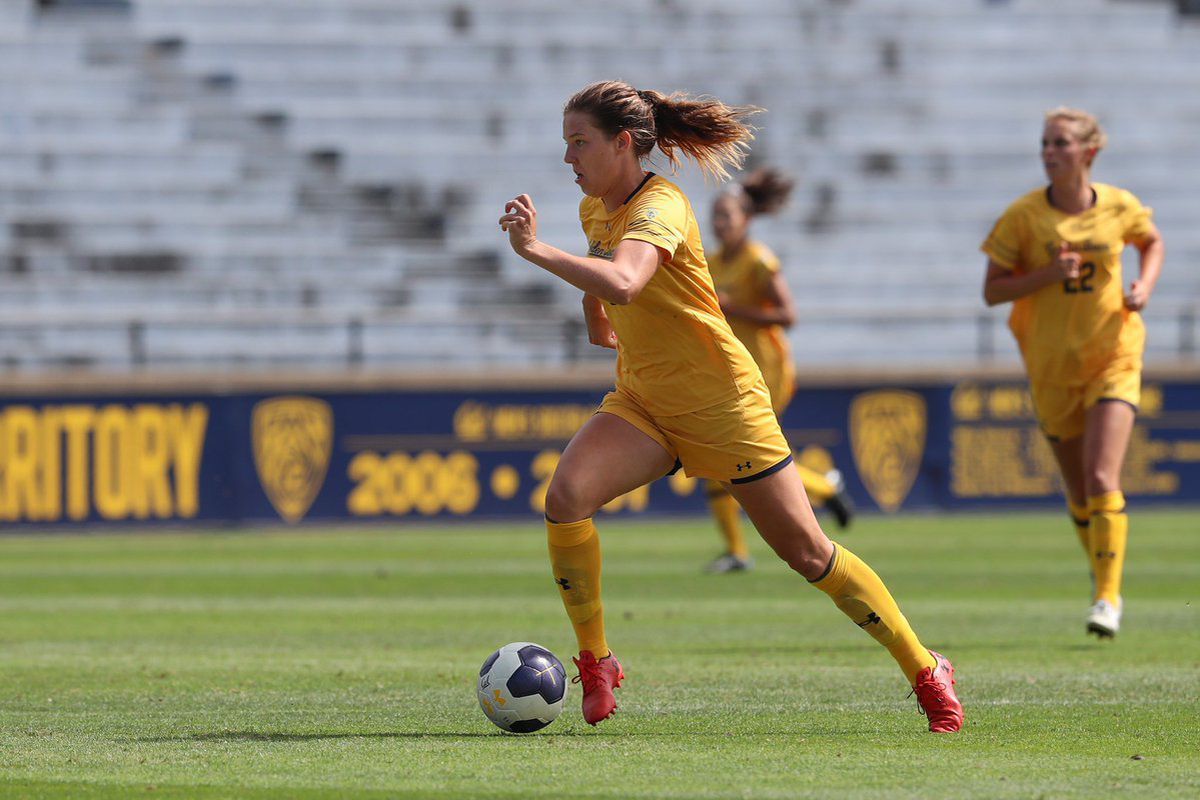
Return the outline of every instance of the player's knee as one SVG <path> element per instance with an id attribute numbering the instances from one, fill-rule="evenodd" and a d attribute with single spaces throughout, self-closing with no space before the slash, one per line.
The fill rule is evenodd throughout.
<path id="1" fill-rule="evenodd" d="M 786 547 L 776 547 L 776 552 L 783 561 L 792 569 L 808 580 L 814 580 L 824 573 L 829 563 L 830 556 L 826 553 L 820 552 L 816 547 L 806 546 L 806 542 L 795 542 Z"/>
<path id="2" fill-rule="evenodd" d="M 1088 470 L 1086 477 L 1086 493 L 1089 497 L 1120 490 L 1120 473 L 1118 469 L 1097 466 Z"/>
<path id="3" fill-rule="evenodd" d="M 807 580 L 815 580 L 825 573 L 829 560 L 829 556 L 822 556 L 815 553 L 805 553 L 794 559 L 788 561 L 789 566 Z"/>
<path id="4" fill-rule="evenodd" d="M 580 482 L 571 480 L 569 476 L 560 476 L 557 472 L 547 489 L 545 504 L 545 514 L 549 519 L 560 522 L 573 522 L 594 516 L 600 505 L 587 496 Z"/>

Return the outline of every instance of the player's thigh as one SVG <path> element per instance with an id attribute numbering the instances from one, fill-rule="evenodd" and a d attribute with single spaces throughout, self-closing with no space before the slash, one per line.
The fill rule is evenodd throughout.
<path id="1" fill-rule="evenodd" d="M 1076 507 L 1085 505 L 1087 495 L 1086 491 L 1083 452 L 1084 437 L 1078 436 L 1065 440 L 1047 439 L 1049 445 L 1056 459 L 1062 476 L 1067 497 Z"/>
<path id="2" fill-rule="evenodd" d="M 1086 420 L 1086 431 L 1083 440 L 1083 457 L 1085 486 L 1088 496 L 1094 496 L 1113 491 L 1120 491 L 1120 474 L 1128 448 L 1136 417 L 1134 408 L 1126 402 L 1118 400 L 1102 400 L 1088 409 Z"/>
<path id="3" fill-rule="evenodd" d="M 603 505 L 613 499 L 667 474 L 675 464 L 675 458 L 658 442 L 629 422 L 613 414 L 601 412 L 592 416 L 570 441 L 560 460 L 547 490 L 546 515 L 557 522 L 570 522 L 590 516 Z"/>
<path id="4" fill-rule="evenodd" d="M 1032 400 L 1039 425 L 1045 435 L 1052 440 L 1068 441 L 1082 436 L 1085 428 L 1085 397 L 1084 388 L 1073 384 L 1063 384 L 1046 381 L 1032 381 L 1030 387 Z"/>
<path id="5" fill-rule="evenodd" d="M 760 479 L 745 483 L 727 484 L 728 488 L 745 511 L 763 538 L 782 559 L 798 572 L 811 580 L 819 577 L 828 564 L 833 552 L 833 546 L 820 527 L 805 492 L 801 478 L 793 463 Z"/>

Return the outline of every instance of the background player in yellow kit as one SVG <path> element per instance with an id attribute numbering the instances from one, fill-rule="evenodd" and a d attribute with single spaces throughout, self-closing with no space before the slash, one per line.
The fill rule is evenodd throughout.
<path id="1" fill-rule="evenodd" d="M 508 202 L 499 222 L 516 254 L 582 290 L 590 340 L 618 348 L 617 385 L 566 448 L 548 488 L 545 505 L 550 557 L 554 577 L 577 637 L 584 720 L 595 725 L 616 710 L 614 693 L 625 674 L 606 641 L 601 593 L 601 555 L 593 514 L 605 503 L 666 474 L 681 463 L 689 475 L 725 482 L 764 538 L 786 563 L 831 597 L 836 606 L 890 651 L 913 687 L 933 732 L 958 731 L 963 710 L 953 691 L 953 665 L 921 644 L 880 579 L 864 562 L 826 537 L 811 509 L 760 372 L 723 317 L 703 255 L 699 228 L 689 202 L 676 185 L 643 169 L 643 161 L 656 146 L 675 167 L 681 150 L 709 173 L 725 179 L 728 166 L 739 166 L 752 132 L 743 119 L 756 109 L 727 106 L 715 100 L 663 95 L 613 81 L 586 86 L 566 103 L 563 118 L 564 157 L 585 195 L 579 210 L 589 255 L 574 256 L 537 239 L 537 213 L 531 198 L 523 194 Z"/>
<path id="2" fill-rule="evenodd" d="M 1120 476 L 1139 401 L 1145 332 L 1139 312 L 1146 304 L 1160 275 L 1165 248 L 1149 212 L 1130 191 L 1090 181 L 1092 164 L 1107 140 L 1095 117 L 1081 110 L 1060 107 L 1046 113 L 1040 156 L 1051 184 L 1028 193 L 1009 206 L 981 247 L 989 257 L 983 295 L 988 305 L 1013 301 L 1010 326 L 1025 360 L 1036 414 L 1057 458 L 1078 537 L 1089 557 L 1094 580 L 1093 603 L 1087 617 L 1087 631 L 1109 638 L 1118 631 L 1122 612 L 1121 581 L 1128 527 Z M 1140 252 L 1140 276 L 1123 292 L 1121 253 L 1131 243 Z"/>
<path id="3" fill-rule="evenodd" d="M 786 332 L 796 321 L 795 305 L 777 257 L 766 245 L 749 237 L 750 224 L 754 216 L 773 213 L 785 204 L 794 183 L 774 169 L 759 169 L 729 187 L 713 202 L 712 225 L 720 245 L 715 253 L 705 254 L 720 304 L 734 334 L 745 346 L 763 374 L 776 416 L 781 419 L 795 392 L 795 371 Z M 746 570 L 754 565 L 741 530 L 740 509 L 733 497 L 716 481 L 706 483 L 710 508 L 726 544 L 726 552 L 709 564 L 708 571 L 718 573 Z M 836 471 L 825 475 L 796 464 L 809 499 L 831 511 L 841 528 L 847 527 L 853 514 L 852 504 Z"/>

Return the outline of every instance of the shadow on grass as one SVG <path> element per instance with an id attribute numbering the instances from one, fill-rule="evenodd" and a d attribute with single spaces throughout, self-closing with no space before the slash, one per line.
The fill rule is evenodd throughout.
<path id="1" fill-rule="evenodd" d="M 193 733 L 174 736 L 143 736 L 132 741 L 148 742 L 199 741 L 231 742 L 238 741 L 320 741 L 328 739 L 428 739 L 432 740 L 477 739 L 492 739 L 516 741 L 528 741 L 549 736 L 556 738 L 582 738 L 605 733 L 564 728 L 559 730 L 545 730 L 532 734 L 522 734 L 497 732 L 424 733 L 407 730 L 382 730 L 370 733 L 266 733 L 261 730 L 222 730 L 210 733 Z M 652 739 L 705 736 L 726 739 L 730 734 L 724 730 L 635 730 L 612 730 L 611 734 L 624 738 L 629 735 L 639 739 Z M 752 736 L 799 736 L 812 735 L 811 730 L 785 730 L 771 729 L 743 733 Z M 857 733 L 851 729 L 844 733 Z"/>
<path id="2" fill-rule="evenodd" d="M 506 735 L 498 731 L 494 733 L 464 732 L 437 733 L 423 732 L 353 732 L 331 733 L 278 733 L 247 731 L 223 731 L 172 736 L 146 737 L 138 738 L 133 741 L 149 743 L 184 742 L 299 742 L 346 739 L 445 739 L 472 738 L 493 738 Z M 571 735 L 565 733 L 541 735 Z"/>

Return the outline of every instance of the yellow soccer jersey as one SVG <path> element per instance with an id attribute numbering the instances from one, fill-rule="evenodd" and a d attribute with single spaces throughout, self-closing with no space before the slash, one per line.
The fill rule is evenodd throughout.
<path id="1" fill-rule="evenodd" d="M 689 201 L 676 185 L 651 173 L 630 199 L 610 213 L 599 198 L 585 197 L 580 206 L 581 223 L 589 244 L 588 256 L 610 260 L 621 240 L 634 239 L 651 243 L 668 255 L 636 299 L 628 305 L 604 304 L 618 339 L 617 383 L 655 415 L 670 416 L 706 408 L 741 394 L 761 379 L 760 372 L 744 346 L 737 340 L 721 312 L 703 253 L 699 229 Z"/>
<path id="2" fill-rule="evenodd" d="M 723 249 L 708 259 L 709 269 L 716 289 L 727 294 L 734 303 L 741 305 L 767 307 L 767 290 L 780 270 L 780 262 L 773 252 L 763 244 L 750 241 L 730 258 Z M 729 323 L 735 335 L 743 342 L 762 371 L 774 396 L 781 389 L 784 382 L 795 380 L 790 351 L 785 329 L 779 325 L 763 325 L 732 317 Z"/>
<path id="3" fill-rule="evenodd" d="M 1079 278 L 1052 284 L 1014 301 L 1009 324 L 1022 352 L 1031 380 L 1069 384 L 1086 383 L 1117 357 L 1135 358 L 1139 364 L 1146 336 L 1140 315 L 1124 308 L 1121 254 L 1127 244 L 1145 236 L 1151 229 L 1151 212 L 1131 193 L 1113 186 L 1093 184 L 1097 201 L 1091 209 L 1072 216 L 1050 205 L 1045 187 L 1031 192 L 1014 202 L 999 219 L 980 249 L 999 265 L 1022 274 L 1051 266 L 1063 240 L 1084 260 Z"/>

